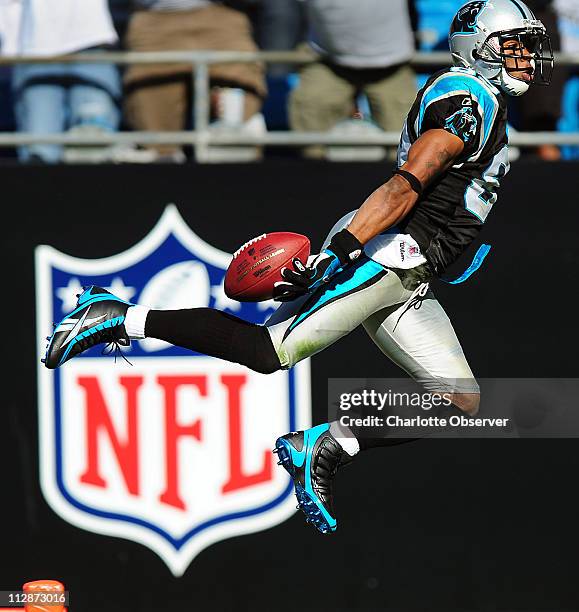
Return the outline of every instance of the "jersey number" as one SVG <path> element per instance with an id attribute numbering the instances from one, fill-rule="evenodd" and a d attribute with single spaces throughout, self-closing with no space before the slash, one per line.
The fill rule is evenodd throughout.
<path id="1" fill-rule="evenodd" d="M 496 189 L 499 187 L 501 178 L 509 171 L 508 151 L 508 147 L 504 146 L 494 157 L 491 163 L 482 174 L 481 178 L 474 179 L 467 188 L 464 196 L 465 208 L 483 222 L 485 221 L 493 206 L 497 199 Z"/>

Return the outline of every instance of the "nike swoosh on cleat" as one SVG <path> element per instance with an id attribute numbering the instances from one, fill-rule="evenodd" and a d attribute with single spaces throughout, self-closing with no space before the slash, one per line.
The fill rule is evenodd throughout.
<path id="1" fill-rule="evenodd" d="M 91 319 L 87 319 L 87 316 L 91 308 L 90 305 L 83 316 L 78 320 L 76 324 L 71 330 L 69 334 L 61 346 L 63 347 L 65 346 L 74 339 L 85 323 L 88 325 L 100 320 L 106 317 L 105 314 Z"/>
<path id="2" fill-rule="evenodd" d="M 69 331 L 75 327 L 79 319 L 66 319 L 61 322 L 59 326 L 54 330 L 53 335 L 62 332 Z M 86 318 L 84 322 L 87 326 L 99 321 L 107 315 L 103 315 L 93 318 Z"/>

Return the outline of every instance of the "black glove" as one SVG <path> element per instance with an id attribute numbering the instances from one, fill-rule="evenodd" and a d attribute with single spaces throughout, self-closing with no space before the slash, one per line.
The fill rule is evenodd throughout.
<path id="1" fill-rule="evenodd" d="M 362 254 L 363 246 L 356 237 L 347 230 L 344 229 L 334 235 L 328 247 L 323 251 L 307 266 L 297 258 L 293 259 L 293 270 L 283 267 L 281 274 L 284 280 L 276 282 L 274 286 L 273 299 L 279 301 L 290 301 L 316 289 L 323 284 L 329 281 L 331 277 L 355 260 Z"/>

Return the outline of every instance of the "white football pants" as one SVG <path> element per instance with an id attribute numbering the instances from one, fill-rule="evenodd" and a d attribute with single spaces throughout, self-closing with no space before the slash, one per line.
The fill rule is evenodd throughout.
<path id="1" fill-rule="evenodd" d="M 409 251 L 399 244 L 405 237 L 391 231 L 387 238 L 380 236 L 366 246 L 365 253 L 381 250 L 381 256 L 375 259 L 364 255 L 356 262 L 333 277 L 327 285 L 308 295 L 291 302 L 283 303 L 265 324 L 283 368 L 288 368 L 303 359 L 321 351 L 352 331 L 361 324 L 383 353 L 429 391 L 445 391 L 463 393 L 478 393 L 479 389 L 449 318 L 428 286 L 429 271 L 421 255 L 415 258 L 417 265 L 406 269 L 388 267 L 386 263 L 401 264 L 394 258 Z M 386 247 L 376 248 L 375 241 L 387 241 Z M 329 237 L 341 228 L 339 222 L 333 229 Z"/>

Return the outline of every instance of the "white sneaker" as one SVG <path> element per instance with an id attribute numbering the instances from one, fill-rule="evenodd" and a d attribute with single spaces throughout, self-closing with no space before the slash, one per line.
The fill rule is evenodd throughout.
<path id="1" fill-rule="evenodd" d="M 92 144 L 86 145 L 78 145 L 64 145 L 62 161 L 65 163 L 77 163 L 81 164 L 102 163 L 109 161 L 109 157 L 110 145 L 96 145 Z M 105 128 L 94 125 L 79 125 L 73 127 L 66 132 L 69 134 L 91 136 L 98 136 L 112 133 Z"/>
<path id="2" fill-rule="evenodd" d="M 219 146 L 214 145 L 210 145 L 207 150 L 206 158 L 199 161 L 210 162 L 247 162 L 258 161 L 262 159 L 263 153 L 261 146 L 245 145 Z M 219 120 L 209 125 L 209 130 L 213 133 L 226 135 L 231 134 L 243 134 L 260 136 L 267 133 L 267 129 L 264 116 L 260 113 L 256 113 L 245 122 L 238 126 L 232 125 L 224 121 Z"/>
<path id="3" fill-rule="evenodd" d="M 112 163 L 154 163 L 158 156 L 157 152 L 151 149 L 139 149 L 136 145 L 128 144 L 118 144 L 110 147 L 109 152 L 109 157 L 108 161 Z"/>
<path id="4" fill-rule="evenodd" d="M 332 161 L 378 161 L 383 160 L 386 155 L 386 148 L 382 146 L 329 145 L 326 149 L 326 159 Z M 383 132 L 381 128 L 374 123 L 364 119 L 356 119 L 352 118 L 340 122 L 333 127 L 330 131 L 331 134 L 364 136 L 367 134 L 371 134 Z"/>

